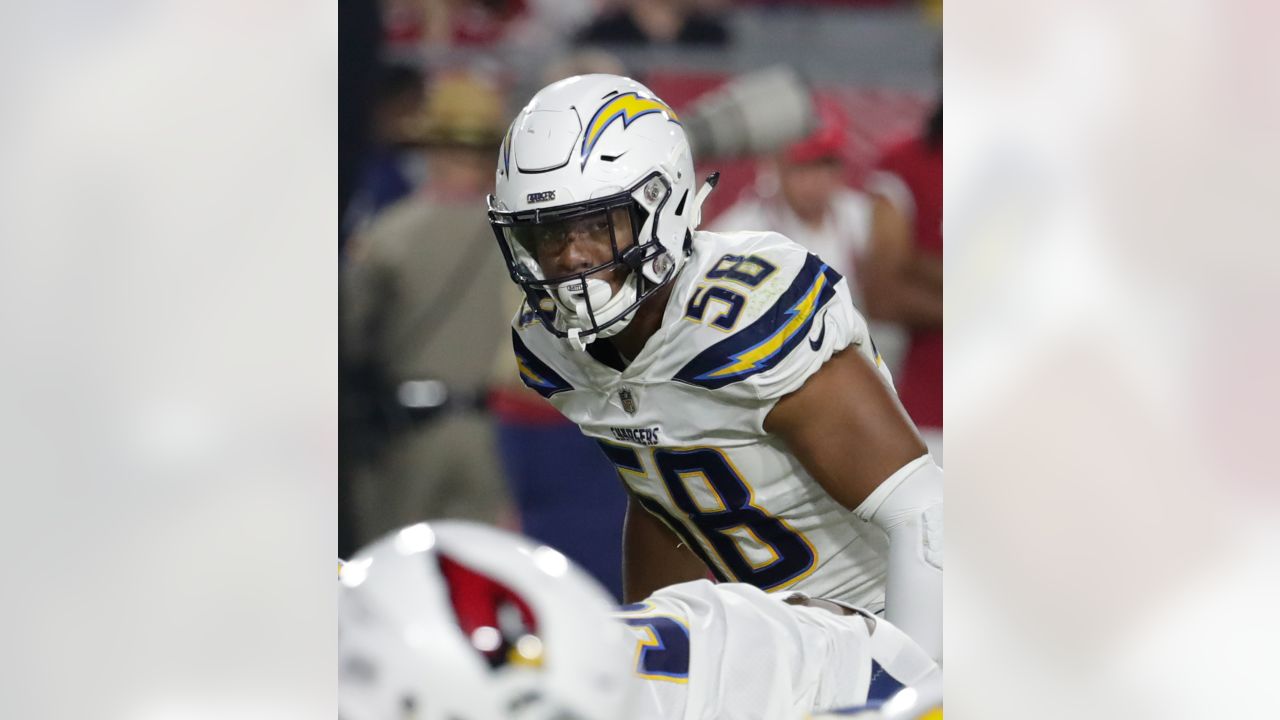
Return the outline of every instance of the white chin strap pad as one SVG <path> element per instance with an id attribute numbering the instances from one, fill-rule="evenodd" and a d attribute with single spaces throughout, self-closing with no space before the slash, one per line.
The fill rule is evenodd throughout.
<path id="1" fill-rule="evenodd" d="M 588 299 L 592 310 L 598 314 L 614 295 L 608 282 L 597 279 L 585 279 L 586 289 L 584 293 L 581 283 L 567 283 L 559 286 L 557 290 L 558 298 L 580 318 L 588 318 Z"/>
<path id="2" fill-rule="evenodd" d="M 941 662 L 942 652 L 943 519 L 943 472 L 926 454 L 912 461 L 891 475 L 855 510 L 857 516 L 880 527 L 888 534 L 889 542 L 885 617 L 909 635 L 935 660 Z"/>
<path id="3" fill-rule="evenodd" d="M 628 278 L 621 289 L 615 293 L 607 281 L 596 279 L 585 279 L 585 289 L 582 283 L 565 283 L 555 290 L 556 299 L 566 312 L 566 322 L 564 326 L 568 341 L 572 347 L 580 351 L 585 349 L 586 345 L 598 337 L 608 337 L 618 332 L 626 326 L 630 318 L 624 317 L 602 331 L 595 332 L 581 326 L 591 324 L 592 317 L 588 312 L 588 299 L 596 326 L 614 321 L 622 311 L 634 302 L 636 293 L 633 277 Z"/>

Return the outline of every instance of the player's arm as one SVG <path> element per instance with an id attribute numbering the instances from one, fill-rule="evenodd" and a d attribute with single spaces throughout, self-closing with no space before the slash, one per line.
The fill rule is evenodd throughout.
<path id="1" fill-rule="evenodd" d="M 917 252 L 912 241 L 912 221 L 906 214 L 883 196 L 874 197 L 871 243 L 867 253 L 857 266 L 868 316 L 915 327 L 941 327 L 943 317 L 942 264 L 940 259 Z"/>
<path id="2" fill-rule="evenodd" d="M 647 511 L 633 498 L 629 498 L 624 528 L 623 569 L 624 601 L 630 603 L 641 601 L 656 590 L 673 584 L 705 578 L 709 569 L 687 548 L 682 545 L 678 537 L 656 517 Z"/>
<path id="3" fill-rule="evenodd" d="M 890 541 L 885 614 L 937 658 L 941 655 L 942 570 L 941 549 L 942 472 L 927 455 L 927 450 L 894 394 L 871 363 L 852 346 L 832 356 L 796 391 L 780 399 L 765 419 L 764 429 L 781 438 L 813 478 L 838 502 L 886 531 Z"/>
<path id="4" fill-rule="evenodd" d="M 855 706 L 875 706 L 898 692 L 894 685 L 910 687 L 940 705 L 942 674 L 939 665 L 927 655 L 926 651 L 888 621 L 846 603 L 795 593 L 785 599 L 786 603 L 820 610 L 797 615 L 797 620 L 826 626 L 829 635 L 836 638 L 851 625 L 861 624 L 869 632 L 865 640 L 858 637 L 833 643 L 833 658 L 824 660 L 817 674 L 820 684 L 829 690 L 825 693 L 826 710 L 848 702 Z M 842 659 L 852 656 L 855 662 L 863 658 L 863 651 L 870 655 L 870 660 L 879 665 L 879 671 L 897 683 L 873 682 L 865 697 L 851 689 L 849 680 L 841 670 L 848 665 Z M 901 718 L 916 718 L 915 714 L 903 714 Z M 843 713 L 833 711 L 832 718 Z M 828 716 L 822 713 L 812 719 Z M 883 717 L 878 714 L 865 717 Z"/>

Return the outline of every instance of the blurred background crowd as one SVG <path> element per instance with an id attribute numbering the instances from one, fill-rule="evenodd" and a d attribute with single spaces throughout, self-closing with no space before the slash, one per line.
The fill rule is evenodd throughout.
<path id="1" fill-rule="evenodd" d="M 574 75 L 601 71 L 636 77 L 681 114 L 701 176 L 718 169 L 722 179 L 703 210 L 706 230 L 777 230 L 821 256 L 847 278 L 905 405 L 942 464 L 942 209 L 941 0 L 386 0 L 341 3 L 340 131 L 340 551 L 344 556 L 390 529 L 426 518 L 457 517 L 504 525 L 559 548 L 620 595 L 620 553 L 625 491 L 597 447 L 517 379 L 508 330 L 520 296 L 506 273 L 484 211 L 502 137 L 516 112 L 545 84 Z"/>

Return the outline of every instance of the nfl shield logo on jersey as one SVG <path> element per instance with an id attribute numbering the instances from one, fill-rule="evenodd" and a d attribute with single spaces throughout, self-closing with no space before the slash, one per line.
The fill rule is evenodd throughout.
<path id="1" fill-rule="evenodd" d="M 623 387 L 618 392 L 619 399 L 624 410 L 629 414 L 635 414 L 637 407 L 635 396 L 629 388 Z"/>

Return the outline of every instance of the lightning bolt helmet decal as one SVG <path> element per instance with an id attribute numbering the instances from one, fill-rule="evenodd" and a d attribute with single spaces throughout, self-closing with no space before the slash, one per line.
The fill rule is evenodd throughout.
<path id="1" fill-rule="evenodd" d="M 598 109 L 586 126 L 580 153 L 582 167 L 584 168 L 596 144 L 607 128 L 621 117 L 624 129 L 630 126 L 637 118 L 654 113 L 664 113 L 670 122 L 680 124 L 677 115 L 670 107 L 658 100 L 641 96 L 633 91 L 613 96 Z"/>

